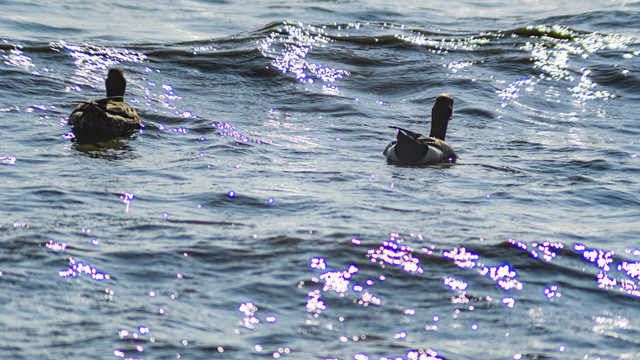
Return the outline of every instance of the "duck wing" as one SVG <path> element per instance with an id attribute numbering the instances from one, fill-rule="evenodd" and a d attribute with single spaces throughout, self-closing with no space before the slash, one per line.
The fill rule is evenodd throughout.
<path id="1" fill-rule="evenodd" d="M 428 145 L 424 143 L 424 135 L 400 128 L 394 126 L 398 131 L 395 147 L 394 149 L 396 157 L 403 163 L 408 164 L 415 164 L 420 162 L 426 156 L 429 151 Z"/>
<path id="2" fill-rule="evenodd" d="M 413 132 L 409 130 L 395 126 L 389 126 L 389 128 L 392 128 L 398 130 L 398 137 L 400 137 L 404 140 L 408 141 L 412 139 L 417 139 L 422 136 L 423 138 L 423 135 L 418 133 Z M 391 148 L 398 143 L 398 139 L 394 140 L 387 146 L 383 152 L 383 155 L 387 156 Z"/>
<path id="3" fill-rule="evenodd" d="M 118 118 L 122 121 L 129 123 L 132 125 L 136 123 L 139 129 L 141 122 L 139 117 L 134 107 L 124 102 L 109 101 L 106 104 L 105 112 L 110 115 Z"/>
<path id="4" fill-rule="evenodd" d="M 443 140 L 437 138 L 424 136 L 420 140 L 421 142 L 430 148 L 432 152 L 436 152 L 432 150 L 436 150 L 442 155 L 438 155 L 441 159 L 437 162 L 454 162 L 457 160 L 458 156 L 451 146 Z"/>

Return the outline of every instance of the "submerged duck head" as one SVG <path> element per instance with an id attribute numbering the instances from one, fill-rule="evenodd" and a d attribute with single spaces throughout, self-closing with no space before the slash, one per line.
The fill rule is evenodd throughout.
<path id="1" fill-rule="evenodd" d="M 454 101 L 452 96 L 445 93 L 437 95 L 436 101 L 432 109 L 432 116 L 430 137 L 433 137 L 444 141 L 445 139 L 448 123 L 453 118 L 453 105 Z"/>
<path id="2" fill-rule="evenodd" d="M 127 83 L 122 68 L 113 67 L 109 69 L 109 71 L 105 83 L 107 98 L 113 98 L 118 101 L 123 101 L 123 99 Z"/>

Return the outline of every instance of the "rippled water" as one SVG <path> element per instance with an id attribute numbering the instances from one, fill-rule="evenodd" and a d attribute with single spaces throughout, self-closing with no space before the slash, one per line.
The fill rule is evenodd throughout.
<path id="1" fill-rule="evenodd" d="M 640 249 L 639 78 L 640 33 L 637 26 L 640 3 L 582 1 L 452 2 L 445 7 L 435 2 L 332 1 L 304 2 L 262 1 L 250 4 L 232 1 L 53 3 L 1 0 L 0 29 L 0 188 L 0 358 L 44 358 L 245 359 L 254 357 L 296 359 L 640 359 Z M 122 66 L 129 81 L 126 97 L 136 107 L 146 127 L 132 138 L 93 145 L 76 145 L 66 121 L 78 101 L 103 96 L 106 68 Z M 426 132 L 435 95 L 444 91 L 453 95 L 455 114 L 446 138 L 462 159 L 455 165 L 418 168 L 387 165 L 382 151 L 395 134 L 389 124 Z"/>

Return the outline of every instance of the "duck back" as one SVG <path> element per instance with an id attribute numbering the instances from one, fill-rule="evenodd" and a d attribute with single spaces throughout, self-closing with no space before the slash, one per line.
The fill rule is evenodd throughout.
<path id="1" fill-rule="evenodd" d="M 134 108 L 130 105 L 121 101 L 117 101 L 110 99 L 102 99 L 83 102 L 79 104 L 69 117 L 69 124 L 73 129 L 77 142 L 82 143 L 89 143 L 102 141 L 117 137 L 130 136 L 141 128 L 141 121 Z"/>
<path id="2" fill-rule="evenodd" d="M 389 144 L 383 153 L 387 157 L 387 161 L 392 164 L 401 165 L 424 165 L 442 163 L 452 163 L 456 161 L 458 157 L 454 150 L 444 141 L 438 138 L 430 137 L 404 129 L 393 126 L 391 127 L 398 130 L 397 138 Z"/>

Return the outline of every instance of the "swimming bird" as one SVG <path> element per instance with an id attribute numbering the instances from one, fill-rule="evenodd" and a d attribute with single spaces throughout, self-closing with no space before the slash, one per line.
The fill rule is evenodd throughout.
<path id="1" fill-rule="evenodd" d="M 437 96 L 435 104 L 432 109 L 431 131 L 429 137 L 395 126 L 390 127 L 398 130 L 397 139 L 391 142 L 386 148 L 383 153 L 387 158 L 388 163 L 399 165 L 424 165 L 442 163 L 452 163 L 456 161 L 458 157 L 450 145 L 445 142 L 445 138 L 448 124 L 453 115 L 453 96 L 444 93 Z"/>
<path id="2" fill-rule="evenodd" d="M 105 84 L 107 97 L 102 99 L 83 101 L 76 107 L 69 117 L 68 123 L 72 127 L 77 143 L 93 143 L 107 140 L 118 137 L 129 136 L 140 129 L 142 125 L 141 121 L 134 107 L 124 102 L 124 95 L 126 87 L 126 80 L 122 69 L 115 67 L 109 69 Z"/>

